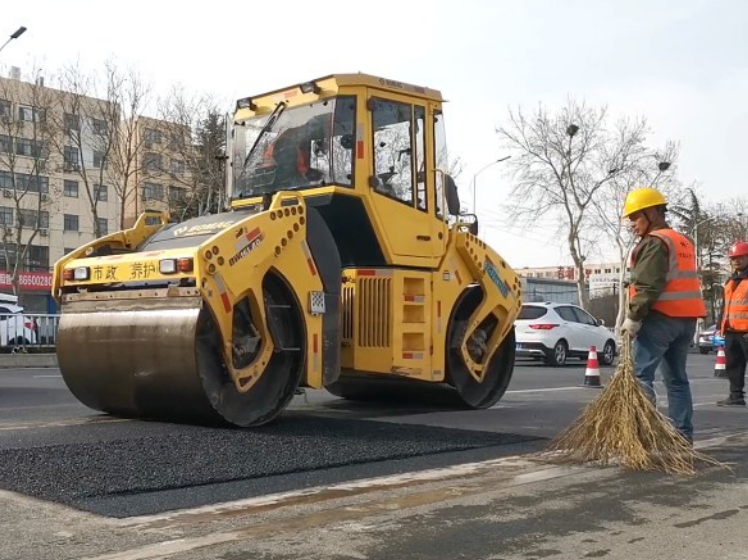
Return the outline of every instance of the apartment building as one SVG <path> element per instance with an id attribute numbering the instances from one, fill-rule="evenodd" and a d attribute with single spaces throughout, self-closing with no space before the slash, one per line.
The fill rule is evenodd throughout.
<path id="1" fill-rule="evenodd" d="M 17 262 L 20 271 L 19 282 L 21 300 L 28 312 L 55 312 L 56 306 L 50 294 L 52 265 L 66 253 L 100 236 L 130 225 L 145 208 L 171 209 L 170 200 L 181 200 L 180 178 L 185 178 L 184 159 L 179 157 L 189 139 L 188 131 L 180 130 L 181 136 L 174 133 L 175 127 L 158 120 L 141 118 L 136 121 L 137 143 L 128 177 L 123 177 L 122 128 L 118 107 L 106 100 L 44 86 L 44 78 L 38 77 L 32 82 L 22 81 L 18 68 L 13 68 L 9 77 L 0 77 L 0 231 L 0 292 L 12 293 L 11 272 Z"/>
<path id="2" fill-rule="evenodd" d="M 133 125 L 133 143 L 136 147 L 133 172 L 128 181 L 128 191 L 132 194 L 126 198 L 123 223 L 125 227 L 130 227 L 144 210 L 162 210 L 176 218 L 191 186 L 191 175 L 188 171 L 186 159 L 190 157 L 189 149 L 191 130 L 187 127 L 147 117 L 140 117 Z"/>
<path id="3" fill-rule="evenodd" d="M 590 297 L 598 297 L 612 293 L 619 290 L 621 269 L 621 263 L 602 263 L 587 265 L 584 269 Z M 526 278 L 565 280 L 575 282 L 577 281 L 577 269 L 573 266 L 549 266 L 551 267 L 523 268 L 517 271 L 521 277 Z"/>

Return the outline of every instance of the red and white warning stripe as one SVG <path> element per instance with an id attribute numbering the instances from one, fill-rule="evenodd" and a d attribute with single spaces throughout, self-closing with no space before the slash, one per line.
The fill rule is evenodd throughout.
<path id="1" fill-rule="evenodd" d="M 305 239 L 301 244 L 302 250 L 304 252 L 307 263 L 309 267 L 310 271 L 313 276 L 317 275 L 316 267 L 313 260 L 309 247 Z"/>
<path id="2" fill-rule="evenodd" d="M 313 371 L 318 371 L 319 367 L 319 338 L 317 333 L 313 333 L 312 347 L 313 345 L 312 359 Z"/>
<path id="3" fill-rule="evenodd" d="M 219 293 L 225 312 L 228 313 L 231 311 L 231 304 L 227 289 L 225 284 L 220 274 L 215 272 L 214 280 L 218 289 Z"/>
<path id="4" fill-rule="evenodd" d="M 357 276 L 362 277 L 392 277 L 392 271 L 384 269 L 385 270 L 371 269 L 358 269 L 357 272 Z"/>
<path id="5" fill-rule="evenodd" d="M 460 285 L 462 284 L 462 279 L 457 265 L 454 260 L 455 259 L 450 259 L 451 267 L 452 265 L 454 275 Z"/>
<path id="6" fill-rule="evenodd" d="M 240 252 L 250 245 L 261 236 L 261 231 L 258 226 L 241 237 L 235 245 L 236 252 Z"/>

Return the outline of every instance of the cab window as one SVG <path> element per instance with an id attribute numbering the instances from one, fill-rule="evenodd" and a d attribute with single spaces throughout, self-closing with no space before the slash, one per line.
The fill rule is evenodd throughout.
<path id="1" fill-rule="evenodd" d="M 417 205 L 418 209 L 424 211 L 428 211 L 428 200 L 426 186 L 426 159 L 425 152 L 426 140 L 425 136 L 426 130 L 426 112 L 424 107 L 419 106 L 415 106 L 414 111 L 416 152 L 415 153 L 417 174 L 416 175 L 416 183 Z"/>
<path id="2" fill-rule="evenodd" d="M 444 116 L 441 112 L 437 112 L 434 117 L 434 154 L 435 168 L 445 173 L 449 172 L 449 167 L 446 138 L 446 132 L 444 122 Z M 444 192 L 443 177 L 441 173 L 436 173 L 436 201 L 435 208 L 437 216 L 441 218 L 444 216 Z"/>
<path id="3" fill-rule="evenodd" d="M 379 193 L 410 206 L 414 205 L 413 140 L 412 127 L 412 106 L 408 104 L 372 98 L 370 105 L 372 110 L 373 128 L 374 174 L 372 178 L 372 186 Z"/>

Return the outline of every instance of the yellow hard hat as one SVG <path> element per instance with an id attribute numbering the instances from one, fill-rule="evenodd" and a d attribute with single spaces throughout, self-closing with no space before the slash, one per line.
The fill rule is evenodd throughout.
<path id="1" fill-rule="evenodd" d="M 636 212 L 644 209 L 667 204 L 666 200 L 662 193 L 655 189 L 650 187 L 643 187 L 632 190 L 628 194 L 624 206 L 622 218 L 625 218 Z"/>

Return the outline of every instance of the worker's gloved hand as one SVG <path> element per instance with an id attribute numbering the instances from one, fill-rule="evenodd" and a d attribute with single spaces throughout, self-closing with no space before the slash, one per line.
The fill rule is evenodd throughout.
<path id="1" fill-rule="evenodd" d="M 641 321 L 635 321 L 627 317 L 622 325 L 621 330 L 622 333 L 626 333 L 632 338 L 636 337 L 641 327 Z"/>
<path id="2" fill-rule="evenodd" d="M 742 336 L 747 340 L 748 340 L 748 333 L 746 333 Z"/>

